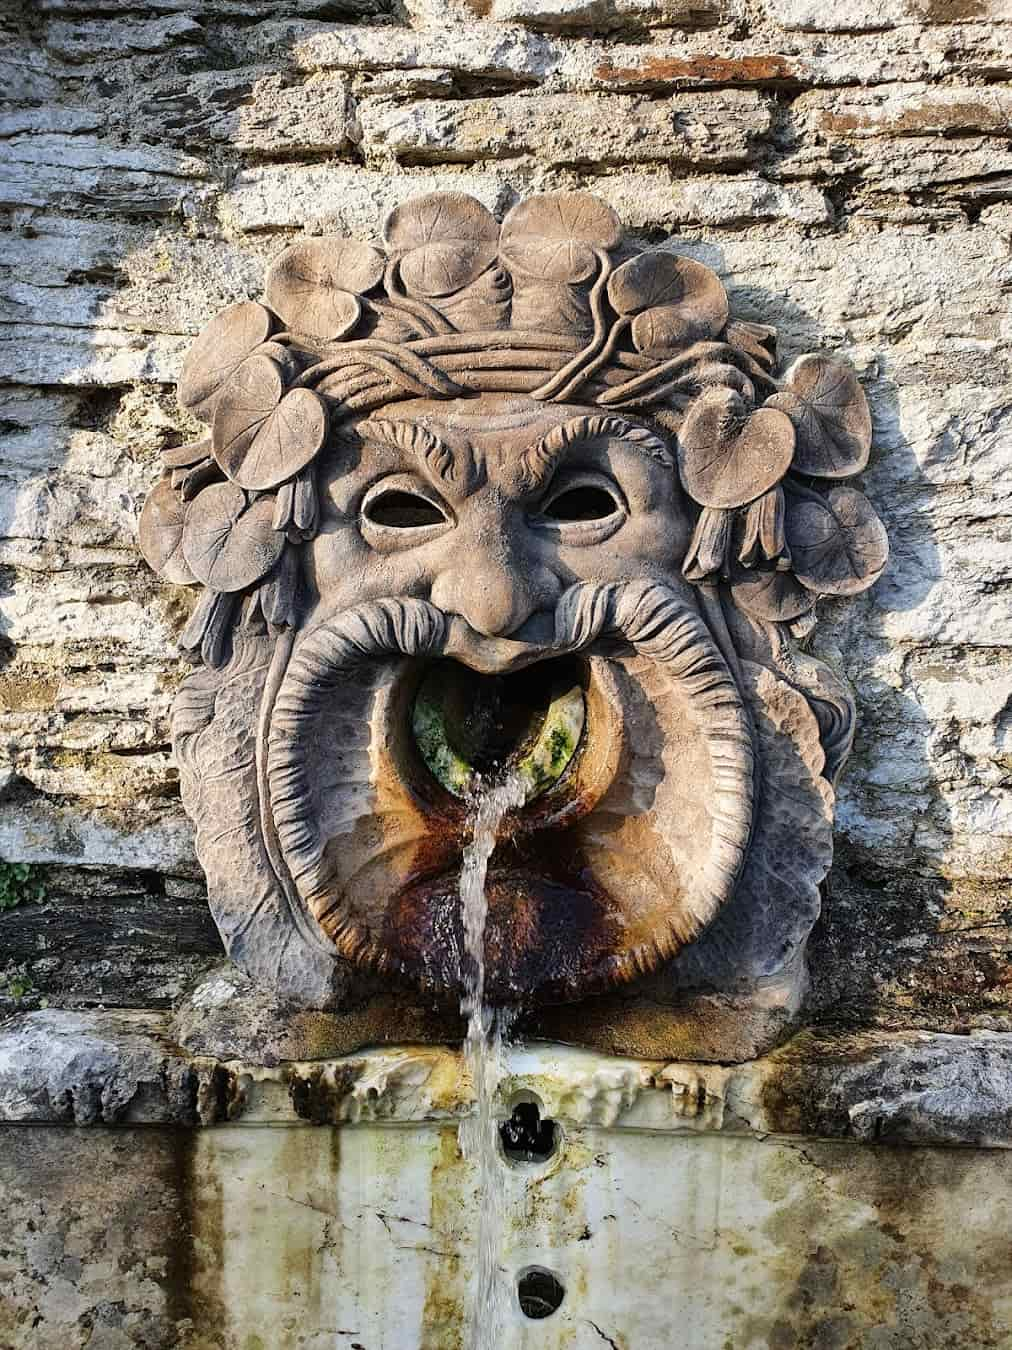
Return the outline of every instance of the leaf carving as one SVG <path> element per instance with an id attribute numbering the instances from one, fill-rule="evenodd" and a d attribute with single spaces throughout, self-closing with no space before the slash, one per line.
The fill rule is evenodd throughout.
<path id="1" fill-rule="evenodd" d="M 253 355 L 242 366 L 219 398 L 213 425 L 214 457 L 226 475 L 241 487 L 251 490 L 266 490 L 290 478 L 311 461 L 323 445 L 327 430 L 327 407 L 315 391 L 299 387 L 285 394 L 284 381 L 279 365 L 266 356 Z"/>
<path id="2" fill-rule="evenodd" d="M 166 468 L 173 470 L 191 468 L 211 455 L 211 443 L 209 437 L 202 440 L 167 449 L 163 453 L 163 461 Z"/>
<path id="3" fill-rule="evenodd" d="M 772 372 L 776 364 L 777 332 L 775 327 L 738 319 L 730 319 L 726 325 L 723 338 L 733 347 L 749 356 L 765 370 Z"/>
<path id="4" fill-rule="evenodd" d="M 731 586 L 733 599 L 743 610 L 757 618 L 775 622 L 789 622 L 810 611 L 815 605 L 815 596 L 795 579 L 790 572 L 772 569 L 737 572 Z"/>
<path id="5" fill-rule="evenodd" d="M 272 265 L 267 274 L 265 295 L 268 302 L 290 329 L 329 341 L 339 340 L 353 329 L 361 313 L 360 296 L 375 287 L 382 278 L 385 259 L 380 251 L 365 243 L 340 236 L 323 236 L 294 244 L 285 250 Z"/>
<path id="6" fill-rule="evenodd" d="M 501 252 L 509 268 L 546 280 L 574 284 L 585 280 L 593 274 L 596 264 L 594 249 L 612 250 L 622 239 L 622 228 L 615 211 L 587 192 L 557 192 L 531 196 L 512 208 L 503 222 Z"/>
<path id="7" fill-rule="evenodd" d="M 851 365 L 840 357 L 809 353 L 797 359 L 786 373 L 786 388 L 768 400 L 765 406 L 778 408 L 789 416 L 795 428 L 797 443 L 794 467 L 800 472 L 827 478 L 847 477 L 860 472 L 867 463 L 872 437 L 871 417 L 864 392 Z"/>
<path id="8" fill-rule="evenodd" d="M 184 362 L 177 390 L 180 405 L 205 423 L 212 422 L 219 391 L 253 350 L 267 340 L 276 323 L 274 315 L 262 305 L 250 300 L 228 306 L 212 319 L 195 340 Z"/>
<path id="9" fill-rule="evenodd" d="M 712 270 L 693 260 L 660 250 L 652 250 L 640 254 L 617 268 L 608 282 L 608 295 L 613 308 L 622 316 L 633 316 L 632 339 L 637 350 L 646 354 L 664 354 L 674 348 L 716 336 L 726 324 L 729 311 L 727 295 L 719 278 Z"/>
<path id="10" fill-rule="evenodd" d="M 427 194 L 396 207 L 386 222 L 385 237 L 388 245 L 402 255 L 400 273 L 409 292 L 432 298 L 450 295 L 475 281 L 497 258 L 499 243 L 499 224 L 487 209 L 473 197 L 461 193 L 445 192 Z"/>
<path id="11" fill-rule="evenodd" d="M 746 505 L 773 487 L 790 467 L 794 445 L 794 430 L 786 414 L 765 407 L 753 412 L 734 389 L 713 388 L 705 390 L 692 404 L 678 432 L 678 463 L 683 486 L 695 501 L 707 507 L 734 508 Z"/>
<path id="12" fill-rule="evenodd" d="M 264 577 L 277 562 L 285 545 L 285 536 L 273 529 L 274 499 L 263 496 L 247 506 L 246 493 L 233 483 L 220 483 L 209 487 L 193 502 L 188 510 L 182 538 L 183 554 L 194 576 L 213 592 L 228 593 L 241 590 Z"/>
<path id="13" fill-rule="evenodd" d="M 186 562 L 181 547 L 186 508 L 178 493 L 172 489 L 170 478 L 163 478 L 147 496 L 141 514 L 139 526 L 139 544 L 142 555 L 155 573 L 170 583 L 185 585 L 193 584 L 196 579 Z"/>
<path id="14" fill-rule="evenodd" d="M 856 594 L 871 586 L 883 572 L 888 556 L 888 541 L 885 528 L 867 498 L 855 488 L 841 485 L 830 489 L 825 498 L 813 492 L 802 497 L 792 496 L 786 524 L 787 542 L 791 552 L 794 573 L 803 585 L 817 594 L 838 595 Z"/>

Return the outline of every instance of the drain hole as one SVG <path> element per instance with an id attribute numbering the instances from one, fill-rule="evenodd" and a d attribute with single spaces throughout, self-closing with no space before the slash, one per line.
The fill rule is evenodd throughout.
<path id="1" fill-rule="evenodd" d="M 535 1102 L 524 1101 L 516 1104 L 510 1118 L 500 1124 L 499 1131 L 504 1155 L 510 1161 L 530 1164 L 547 1161 L 557 1149 L 559 1140 L 559 1127 L 553 1119 L 541 1119 L 539 1108 Z"/>
<path id="2" fill-rule="evenodd" d="M 540 1267 L 531 1267 L 520 1273 L 517 1282 L 518 1297 L 522 1312 L 528 1319 L 541 1319 L 549 1317 L 561 1306 L 565 1293 L 564 1286 L 552 1272 Z"/>

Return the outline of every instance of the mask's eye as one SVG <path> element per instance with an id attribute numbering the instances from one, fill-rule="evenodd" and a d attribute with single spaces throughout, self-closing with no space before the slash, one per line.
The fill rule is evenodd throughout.
<path id="1" fill-rule="evenodd" d="M 539 508 L 537 518 L 543 527 L 559 533 L 561 538 L 572 544 L 600 542 L 611 535 L 627 517 L 627 509 L 623 495 L 614 480 L 603 473 L 571 470 L 562 472 L 553 482 Z"/>
<path id="2" fill-rule="evenodd" d="M 373 524 L 390 528 L 409 529 L 442 524 L 446 522 L 446 517 L 440 508 L 428 499 L 417 494 L 401 490 L 385 490 L 373 497 L 366 505 L 363 513 L 366 519 Z"/>
<path id="3" fill-rule="evenodd" d="M 376 482 L 366 493 L 361 505 L 360 528 L 364 538 L 374 548 L 381 552 L 418 546 L 439 535 L 454 523 L 451 511 L 431 488 L 410 474 L 396 474 Z"/>
<path id="4" fill-rule="evenodd" d="M 599 486 L 591 484 L 580 484 L 561 491 L 543 507 L 542 514 L 548 519 L 563 522 L 591 521 L 608 518 L 621 508 L 609 491 Z"/>

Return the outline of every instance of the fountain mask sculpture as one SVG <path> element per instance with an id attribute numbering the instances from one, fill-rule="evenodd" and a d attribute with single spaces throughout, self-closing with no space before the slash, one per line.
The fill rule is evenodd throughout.
<path id="1" fill-rule="evenodd" d="M 589 194 L 532 196 L 498 222 L 473 198 L 439 193 L 406 202 L 387 220 L 385 249 L 338 237 L 309 238 L 285 250 L 269 271 L 264 302 L 231 305 L 196 339 L 179 384 L 180 402 L 210 428 L 205 439 L 167 452 L 167 474 L 150 495 L 140 524 L 143 554 L 167 580 L 204 588 L 181 643 L 203 666 L 185 681 L 174 707 L 173 738 L 214 915 L 231 957 L 263 986 L 304 1007 L 339 1007 L 355 967 L 455 999 L 466 981 L 458 881 L 473 788 L 511 770 L 526 792 L 489 864 L 485 995 L 495 1003 L 565 1004 L 638 983 L 674 1003 L 712 992 L 761 1000 L 766 987 L 803 987 L 803 952 L 832 852 L 833 782 L 850 746 L 854 711 L 844 685 L 792 641 L 822 595 L 850 595 L 871 585 L 886 564 L 886 533 L 867 500 L 844 480 L 864 468 L 872 436 L 866 401 L 851 367 L 835 356 L 804 356 L 778 376 L 773 329 L 732 319 L 719 277 L 678 253 L 630 249 L 612 210 Z"/>

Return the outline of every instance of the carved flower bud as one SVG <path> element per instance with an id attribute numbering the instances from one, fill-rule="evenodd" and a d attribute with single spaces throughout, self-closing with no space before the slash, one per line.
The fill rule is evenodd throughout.
<path id="1" fill-rule="evenodd" d="M 683 565 L 683 574 L 689 582 L 700 582 L 716 574 L 726 575 L 732 540 L 734 513 L 729 510 L 705 507 L 700 514 Z"/>
<path id="2" fill-rule="evenodd" d="M 746 569 L 764 561 L 777 562 L 783 571 L 789 562 L 782 557 L 786 551 L 786 542 L 784 526 L 785 516 L 784 490 L 778 485 L 747 507 L 737 559 Z"/>

